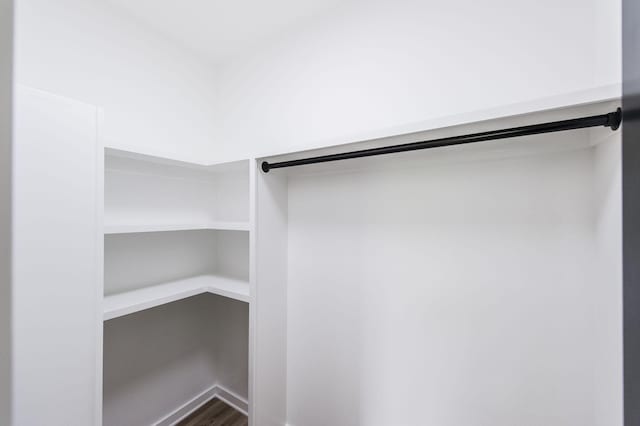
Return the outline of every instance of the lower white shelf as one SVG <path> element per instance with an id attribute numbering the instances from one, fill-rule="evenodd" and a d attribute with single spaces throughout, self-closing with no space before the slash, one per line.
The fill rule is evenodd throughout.
<path id="1" fill-rule="evenodd" d="M 139 233 L 156 232 L 177 231 L 200 230 L 219 230 L 242 231 L 249 231 L 250 227 L 248 222 L 209 222 L 209 223 L 155 224 L 113 224 L 105 225 L 104 230 L 104 234 L 120 234 Z"/>
<path id="2" fill-rule="evenodd" d="M 249 303 L 249 282 L 212 275 L 203 275 L 190 278 L 137 289 L 132 291 L 105 296 L 103 306 L 104 310 L 103 317 L 105 321 L 115 318 L 200 294 L 210 293 Z"/>

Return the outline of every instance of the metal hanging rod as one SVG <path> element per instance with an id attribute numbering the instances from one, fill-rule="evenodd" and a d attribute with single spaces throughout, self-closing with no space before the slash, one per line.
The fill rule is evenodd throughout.
<path id="1" fill-rule="evenodd" d="M 609 127 L 614 131 L 618 129 L 622 119 L 622 113 L 619 107 L 615 112 L 599 115 L 537 124 L 511 128 L 436 139 L 355 151 L 272 163 L 262 162 L 261 169 L 266 173 L 274 169 L 350 159 L 402 152 L 486 141 L 570 130 L 600 126 Z"/>

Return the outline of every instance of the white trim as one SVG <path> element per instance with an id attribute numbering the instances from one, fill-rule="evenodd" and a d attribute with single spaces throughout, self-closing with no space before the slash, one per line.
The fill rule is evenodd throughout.
<path id="1" fill-rule="evenodd" d="M 104 334 L 103 314 L 104 292 L 104 233 L 99 231 L 104 227 L 104 146 L 103 141 L 100 137 L 100 132 L 104 124 L 104 109 L 96 108 L 96 172 L 95 180 L 96 188 L 96 222 L 98 227 L 96 249 L 96 309 L 97 319 L 96 338 L 95 342 L 96 352 L 95 401 L 95 411 L 94 426 L 102 426 L 103 422 L 103 356 L 104 352 L 103 348 Z"/>
<path id="2" fill-rule="evenodd" d="M 218 398 L 242 413 L 248 416 L 248 401 L 244 398 L 233 392 L 219 385 L 215 386 L 216 392 L 214 396 Z"/>
<path id="3" fill-rule="evenodd" d="M 242 397 L 217 384 L 216 384 L 185 403 L 155 423 L 154 426 L 171 426 L 175 425 L 180 421 L 192 413 L 210 400 L 216 397 L 246 415 L 248 410 L 248 401 Z"/>
<path id="4" fill-rule="evenodd" d="M 214 386 L 206 390 L 192 399 L 188 401 L 154 424 L 154 426 L 170 426 L 175 424 L 190 414 L 210 399 L 214 397 L 216 386 Z"/>
<path id="5" fill-rule="evenodd" d="M 257 264 L 256 260 L 257 248 L 257 184 L 257 175 L 258 165 L 257 160 L 252 158 L 249 162 L 249 198 L 250 202 L 249 217 L 250 228 L 249 237 L 249 292 L 250 296 L 249 309 L 249 352 L 248 374 L 249 380 L 248 393 L 249 401 L 253 402 L 248 408 L 248 426 L 256 426 L 255 415 L 255 407 L 253 403 L 256 394 L 255 383 L 256 361 L 257 357 L 256 352 L 257 347 L 256 334 L 257 327 L 256 322 L 257 315 L 256 304 L 257 286 L 256 288 L 257 276 Z"/>

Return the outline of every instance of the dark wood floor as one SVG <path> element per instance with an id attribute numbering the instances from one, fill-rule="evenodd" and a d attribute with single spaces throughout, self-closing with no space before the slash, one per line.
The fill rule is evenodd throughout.
<path id="1" fill-rule="evenodd" d="M 248 426 L 248 417 L 217 398 L 213 398 L 179 423 L 178 426 Z"/>

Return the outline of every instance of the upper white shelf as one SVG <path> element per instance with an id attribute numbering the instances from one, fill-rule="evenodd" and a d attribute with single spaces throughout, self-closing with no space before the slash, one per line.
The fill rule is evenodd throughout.
<path id="1" fill-rule="evenodd" d="M 286 147 L 274 149 L 267 144 L 260 145 L 260 150 L 253 153 L 252 157 L 259 158 L 272 158 L 316 150 L 333 150 L 349 144 L 380 141 L 385 138 L 397 137 L 403 135 L 412 135 L 493 120 L 522 116 L 549 111 L 554 111 L 581 106 L 591 105 L 609 101 L 619 101 L 622 93 L 622 86 L 619 82 L 614 84 L 592 87 L 581 90 L 569 92 L 502 105 L 475 110 L 460 112 L 429 118 L 425 120 L 365 131 L 352 134 L 338 135 L 333 138 L 318 140 L 312 140 L 292 146 L 280 145 Z M 413 142 L 410 139 L 404 142 Z"/>
<path id="2" fill-rule="evenodd" d="M 248 282 L 229 278 L 211 275 L 203 275 L 196 277 L 170 282 L 117 294 L 105 296 L 103 306 L 103 320 L 108 320 L 183 299 L 200 294 L 210 293 L 249 303 L 250 298 Z"/>
<path id="3" fill-rule="evenodd" d="M 199 230 L 219 230 L 242 231 L 249 231 L 250 227 L 249 222 L 209 222 L 211 223 L 191 224 L 131 224 L 105 225 L 104 230 L 104 234 L 117 234 L 138 233 L 157 232 L 176 231 Z"/>

